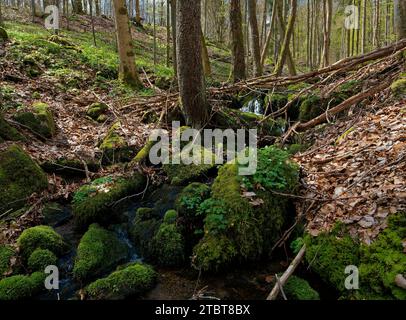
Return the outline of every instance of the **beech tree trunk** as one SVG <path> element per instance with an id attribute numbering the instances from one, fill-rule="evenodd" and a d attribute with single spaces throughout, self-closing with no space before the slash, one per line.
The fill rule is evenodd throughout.
<path id="1" fill-rule="evenodd" d="M 244 47 L 244 42 L 242 26 L 242 16 L 241 9 L 240 0 L 231 0 L 230 7 L 230 22 L 232 47 L 233 69 L 233 78 L 235 83 L 246 78 L 245 54 Z"/>
<path id="2" fill-rule="evenodd" d="M 206 97 L 202 58 L 201 33 L 201 1 L 177 0 L 177 46 L 179 91 L 183 110 L 187 124 L 197 129 L 201 129 L 205 124 L 208 118 L 208 108 Z"/>
<path id="3" fill-rule="evenodd" d="M 177 17 L 176 19 L 177 14 L 176 10 L 177 6 L 176 4 L 176 0 L 170 0 L 171 12 L 171 25 L 172 31 L 173 51 L 172 49 L 173 54 L 172 58 L 173 60 L 174 76 L 176 79 L 177 75 L 177 46 L 176 42 L 177 34 Z"/>
<path id="4" fill-rule="evenodd" d="M 202 56 L 203 68 L 205 77 L 210 77 L 212 73 L 211 67 L 208 50 L 207 48 L 206 41 L 202 30 L 201 32 L 201 40 L 202 52 Z"/>
<path id="5" fill-rule="evenodd" d="M 136 14 L 135 19 L 136 23 L 140 26 L 142 25 L 142 22 L 140 10 L 140 0 L 135 0 L 135 8 Z"/>
<path id="6" fill-rule="evenodd" d="M 82 0 L 74 0 L 73 3 L 73 12 L 76 14 L 82 14 L 84 13 L 83 9 Z"/>
<path id="7" fill-rule="evenodd" d="M 251 28 L 252 40 L 253 53 L 254 63 L 254 75 L 257 76 L 261 76 L 263 72 L 261 64 L 260 39 L 257 18 L 256 0 L 248 0 L 248 4 L 249 20 Z"/>
<path id="8" fill-rule="evenodd" d="M 115 23 L 117 35 L 117 40 L 118 50 L 120 61 L 119 78 L 124 82 L 134 87 L 142 87 L 142 83 L 139 77 L 136 67 L 135 60 L 135 56 L 132 39 L 128 15 L 125 0 L 113 0 Z"/>
<path id="9" fill-rule="evenodd" d="M 330 49 L 331 39 L 330 41 L 332 23 L 333 1 L 331 0 L 324 0 L 323 4 L 324 20 L 324 27 L 323 29 L 324 33 L 323 35 L 324 39 L 322 59 L 323 59 L 322 66 L 320 67 L 327 67 L 330 63 L 330 58 L 329 60 L 330 53 Z"/>

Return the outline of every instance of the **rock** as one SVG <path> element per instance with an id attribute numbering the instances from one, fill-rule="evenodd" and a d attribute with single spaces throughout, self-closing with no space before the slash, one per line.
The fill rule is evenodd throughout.
<path id="1" fill-rule="evenodd" d="M 44 205 L 44 207 L 42 210 L 43 219 L 42 222 L 43 224 L 48 225 L 52 227 L 57 227 L 64 223 L 72 217 L 72 214 L 65 208 L 61 205 L 57 203 L 53 202 Z"/>
<path id="2" fill-rule="evenodd" d="M 157 276 L 154 270 L 148 265 L 137 263 L 118 270 L 109 275 L 108 277 L 97 280 L 89 285 L 85 290 L 87 297 L 91 300 L 114 300 L 123 299 L 128 297 L 139 296 L 143 294 L 154 287 Z"/>
<path id="3" fill-rule="evenodd" d="M 126 245 L 118 240 L 117 236 L 113 232 L 103 229 L 97 224 L 92 224 L 87 232 L 85 233 L 80 241 L 77 251 L 77 256 L 74 265 L 73 274 L 75 278 L 83 282 L 90 280 L 114 268 L 119 263 L 127 258 L 128 254 L 128 249 Z"/>
<path id="4" fill-rule="evenodd" d="M 103 152 L 103 162 L 109 164 L 123 162 L 129 162 L 133 159 L 136 154 L 136 151 L 134 147 L 129 146 L 124 137 L 120 136 L 120 123 L 116 121 L 109 130 L 106 136 L 99 145 L 100 150 Z"/>
<path id="5" fill-rule="evenodd" d="M 62 237 L 52 228 L 48 226 L 44 226 L 40 225 L 24 230 L 17 240 L 18 245 L 22 256 L 26 261 L 36 249 L 46 249 L 52 252 L 57 256 L 60 256 L 67 251 L 68 248 Z"/>
<path id="6" fill-rule="evenodd" d="M 96 102 L 89 106 L 87 110 L 87 116 L 88 116 L 94 120 L 96 120 L 102 115 L 108 111 L 108 106 L 104 103 Z"/>
<path id="7" fill-rule="evenodd" d="M 95 223 L 106 225 L 119 220 L 118 216 L 120 205 L 125 204 L 124 198 L 129 195 L 138 193 L 145 188 L 145 179 L 140 173 L 136 173 L 131 177 L 126 178 L 122 177 L 113 177 L 109 176 L 97 179 L 89 184 L 82 186 L 79 190 L 75 192 L 73 200 L 73 213 L 76 225 L 79 230 L 85 230 L 90 224 Z"/>
<path id="8" fill-rule="evenodd" d="M 406 76 L 402 78 L 401 78 L 393 83 L 391 86 L 391 88 L 393 95 L 397 98 L 401 98 L 406 96 Z"/>
<path id="9" fill-rule="evenodd" d="M 9 125 L 7 121 L 5 121 L 3 117 L 0 114 L 0 138 L 1 138 L 7 141 L 24 141 L 26 140 L 24 136 L 23 135 L 19 133 L 19 131 L 10 125 Z"/>
<path id="10" fill-rule="evenodd" d="M 373 226 L 375 223 L 375 219 L 373 217 L 369 216 L 366 216 L 362 218 L 363 219 L 358 222 L 358 223 L 361 227 L 365 228 L 369 228 Z"/>
<path id="11" fill-rule="evenodd" d="M 182 160 L 180 164 L 167 164 L 163 165 L 163 169 L 167 175 L 172 185 L 182 185 L 195 179 L 207 173 L 212 169 L 216 167 L 215 160 L 215 155 L 210 151 L 204 148 L 201 148 L 201 152 L 194 156 L 193 163 L 191 164 L 184 164 Z M 181 157 L 188 154 L 187 150 L 183 150 L 181 153 Z M 211 162 L 206 164 L 204 158 L 211 159 Z"/>
<path id="12" fill-rule="evenodd" d="M 31 129 L 37 135 L 42 138 L 50 138 L 55 135 L 56 131 L 56 127 L 52 113 L 48 105 L 40 102 L 33 104 L 33 112 L 20 112 L 14 115 L 14 120 L 23 125 Z"/>
<path id="13" fill-rule="evenodd" d="M 0 300 L 9 300 L 11 301 L 27 299 L 32 297 L 40 292 L 45 289 L 44 282 L 46 275 L 42 272 L 35 272 L 29 276 L 27 275 L 17 275 L 5 278 L 0 281 Z"/>
<path id="14" fill-rule="evenodd" d="M 3 152 L 0 152 L 0 183 L 1 187 L 0 192 L 0 201 L 1 211 L 6 211 L 10 209 L 16 210 L 22 208 L 26 202 L 26 198 L 30 196 L 35 192 L 40 192 L 48 187 L 48 182 L 47 177 L 38 165 L 17 145 L 12 145 Z"/>
<path id="15" fill-rule="evenodd" d="M 27 266 L 31 271 L 36 272 L 34 271 L 44 272 L 47 266 L 56 265 L 58 260 L 55 254 L 49 250 L 45 249 L 42 249 L 38 248 L 31 254 L 28 260 Z"/>

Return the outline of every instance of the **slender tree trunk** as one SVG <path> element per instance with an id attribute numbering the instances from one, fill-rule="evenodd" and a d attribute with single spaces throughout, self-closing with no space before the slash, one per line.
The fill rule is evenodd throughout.
<path id="1" fill-rule="evenodd" d="M 267 34 L 264 46 L 262 51 L 261 58 L 261 66 L 264 67 L 265 63 L 265 62 L 269 48 L 270 43 L 274 32 L 273 26 L 275 25 L 276 13 L 276 1 L 273 1 L 272 12 L 270 27 Z"/>
<path id="2" fill-rule="evenodd" d="M 157 45 L 156 28 L 156 0 L 153 0 L 153 61 L 155 66 L 157 63 Z"/>
<path id="3" fill-rule="evenodd" d="M 263 74 L 261 63 L 261 56 L 259 40 L 259 34 L 257 18 L 256 1 L 257 0 L 248 0 L 248 7 L 250 24 L 251 28 L 252 40 L 253 49 L 254 67 L 254 74 L 255 76 L 259 76 Z"/>
<path id="4" fill-rule="evenodd" d="M 90 9 L 91 25 L 92 30 L 92 34 L 93 38 L 94 46 L 97 46 L 96 40 L 95 29 L 94 21 L 93 8 L 93 0 L 91 0 L 89 1 Z"/>
<path id="5" fill-rule="evenodd" d="M 363 17 L 362 34 L 362 44 L 361 53 L 364 54 L 365 54 L 366 42 L 366 35 L 367 17 L 367 7 L 366 9 L 367 4 L 367 0 L 363 0 Z"/>
<path id="6" fill-rule="evenodd" d="M 100 6 L 100 0 L 95 0 L 95 12 L 96 16 L 100 16 L 101 15 Z"/>
<path id="7" fill-rule="evenodd" d="M 0 1 L 0 26 L 2 26 L 4 24 L 2 10 L 2 5 L 1 0 Z M 35 16 L 35 12 L 34 11 L 33 17 Z M 34 22 L 34 17 L 33 20 Z"/>
<path id="8" fill-rule="evenodd" d="M 135 56 L 129 21 L 127 8 L 126 7 L 125 0 L 113 0 L 115 23 L 117 35 L 117 41 L 118 51 L 120 59 L 120 63 L 119 78 L 124 82 L 132 86 L 137 87 L 141 87 L 142 83 L 139 77 L 136 66 L 135 61 Z"/>
<path id="9" fill-rule="evenodd" d="M 81 0 L 74 0 L 73 3 L 73 12 L 76 14 L 84 14 L 82 2 Z"/>
<path id="10" fill-rule="evenodd" d="M 329 60 L 330 52 L 330 47 L 331 39 L 330 41 L 332 22 L 333 1 L 331 0 L 324 0 L 323 6 L 324 18 L 324 29 L 323 27 L 324 35 L 323 56 L 323 60 L 322 67 L 327 67 L 330 63 L 330 58 Z"/>
<path id="11" fill-rule="evenodd" d="M 204 74 L 206 78 L 210 77 L 212 74 L 211 66 L 210 62 L 209 55 L 207 47 L 205 38 L 202 30 L 201 33 L 201 37 L 202 55 L 202 59 Z"/>
<path id="12" fill-rule="evenodd" d="M 396 0 L 396 5 L 395 3 L 396 11 L 396 26 L 398 38 L 399 40 L 404 39 L 406 38 L 406 1 L 402 0 Z"/>
<path id="13" fill-rule="evenodd" d="M 167 34 L 166 53 L 166 66 L 169 67 L 170 65 L 170 38 L 171 34 L 170 27 L 170 4 L 168 0 L 166 3 L 166 28 Z"/>
<path id="14" fill-rule="evenodd" d="M 142 22 L 140 8 L 140 0 L 135 0 L 135 9 L 136 13 L 135 16 L 135 20 L 137 25 L 142 26 Z"/>
<path id="15" fill-rule="evenodd" d="M 178 0 L 170 0 L 171 12 L 171 18 L 172 38 L 172 45 L 173 49 L 172 52 L 173 52 L 172 56 L 174 72 L 174 77 L 177 78 L 177 27 L 177 8 L 176 1 Z"/>
<path id="16" fill-rule="evenodd" d="M 233 67 L 233 78 L 235 83 L 246 78 L 245 54 L 244 47 L 244 43 L 242 27 L 242 15 L 241 11 L 240 0 L 231 0 L 230 7 L 230 22 L 232 47 Z"/>
<path id="17" fill-rule="evenodd" d="M 178 68 L 179 91 L 183 110 L 187 124 L 197 129 L 201 129 L 205 125 L 208 118 L 208 107 L 205 89 L 205 81 L 203 72 L 202 57 L 201 34 L 201 1 L 177 0 L 177 46 Z"/>

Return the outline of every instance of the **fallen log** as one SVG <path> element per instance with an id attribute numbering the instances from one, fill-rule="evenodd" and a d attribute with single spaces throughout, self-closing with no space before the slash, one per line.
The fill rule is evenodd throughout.
<path id="1" fill-rule="evenodd" d="M 284 273 L 279 279 L 273 288 L 270 294 L 268 295 L 267 300 L 275 300 L 279 294 L 280 288 L 284 286 L 287 282 L 289 278 L 294 272 L 302 260 L 304 256 L 306 249 L 306 245 L 303 245 L 303 246 L 297 255 Z"/>

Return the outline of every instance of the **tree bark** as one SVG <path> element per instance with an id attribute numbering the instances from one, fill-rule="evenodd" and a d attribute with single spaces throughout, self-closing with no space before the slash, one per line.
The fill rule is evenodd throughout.
<path id="1" fill-rule="evenodd" d="M 241 11 L 240 0 L 231 0 L 230 7 L 230 22 L 232 47 L 233 67 L 233 78 L 234 82 L 246 79 L 246 71 L 245 58 L 244 43 L 242 27 L 242 15 Z"/>
<path id="2" fill-rule="evenodd" d="M 275 25 L 276 11 L 276 1 L 273 2 L 272 10 L 272 14 L 271 19 L 270 26 L 263 48 L 261 56 L 261 63 L 262 67 L 264 67 L 270 43 L 272 38 L 273 32 L 274 31 L 273 26 Z"/>
<path id="3" fill-rule="evenodd" d="M 176 43 L 177 33 L 177 17 L 176 19 L 177 13 L 177 9 L 176 0 L 170 0 L 171 12 L 171 23 L 172 33 L 173 51 L 172 49 L 173 54 L 172 58 L 173 62 L 174 73 L 174 77 L 177 78 L 177 47 Z"/>
<path id="4" fill-rule="evenodd" d="M 398 37 L 399 40 L 404 39 L 406 38 L 406 1 L 402 0 L 396 0 L 395 7 L 396 5 L 396 26 Z"/>
<path id="5" fill-rule="evenodd" d="M 208 114 L 205 87 L 205 81 L 203 73 L 201 37 L 201 1 L 179 0 L 177 2 L 177 46 L 179 91 L 183 110 L 187 124 L 197 129 L 201 129 L 205 124 L 208 118 Z"/>
<path id="6" fill-rule="evenodd" d="M 76 14 L 84 14 L 82 2 L 81 0 L 74 0 L 73 3 L 73 12 Z"/>
<path id="7" fill-rule="evenodd" d="M 282 72 L 283 68 L 284 65 L 287 58 L 291 37 L 293 31 L 296 18 L 297 6 L 297 0 L 291 0 L 291 11 L 283 43 L 280 56 L 279 57 L 274 73 L 278 76 L 280 76 Z M 279 5 L 279 9 L 281 9 Z"/>
<path id="8" fill-rule="evenodd" d="M 248 0 L 248 4 L 249 20 L 251 28 L 252 38 L 253 53 L 254 63 L 254 75 L 257 76 L 261 76 L 263 72 L 261 64 L 261 56 L 259 40 L 259 34 L 257 18 L 256 1 L 257 0 Z"/>
<path id="9" fill-rule="evenodd" d="M 135 9 L 136 13 L 135 20 L 137 25 L 142 26 L 142 22 L 140 10 L 140 0 L 135 0 Z"/>
<path id="10" fill-rule="evenodd" d="M 113 0 L 115 23 L 117 35 L 117 43 L 120 62 L 119 77 L 123 82 L 128 84 L 134 87 L 142 87 L 142 83 L 139 77 L 136 67 L 135 60 L 135 56 L 132 39 L 128 15 L 125 0 Z"/>
<path id="11" fill-rule="evenodd" d="M 330 52 L 330 46 L 331 40 L 330 41 L 332 22 L 333 0 L 324 0 L 323 6 L 324 10 L 324 21 L 325 19 L 324 26 L 324 33 L 323 56 L 323 60 L 322 67 L 327 67 L 330 63 L 330 58 L 329 60 Z"/>
<path id="12" fill-rule="evenodd" d="M 211 66 L 210 62 L 209 55 L 207 47 L 205 38 L 202 30 L 201 33 L 201 37 L 202 55 L 202 60 L 204 73 L 205 77 L 210 77 L 212 74 Z"/>

